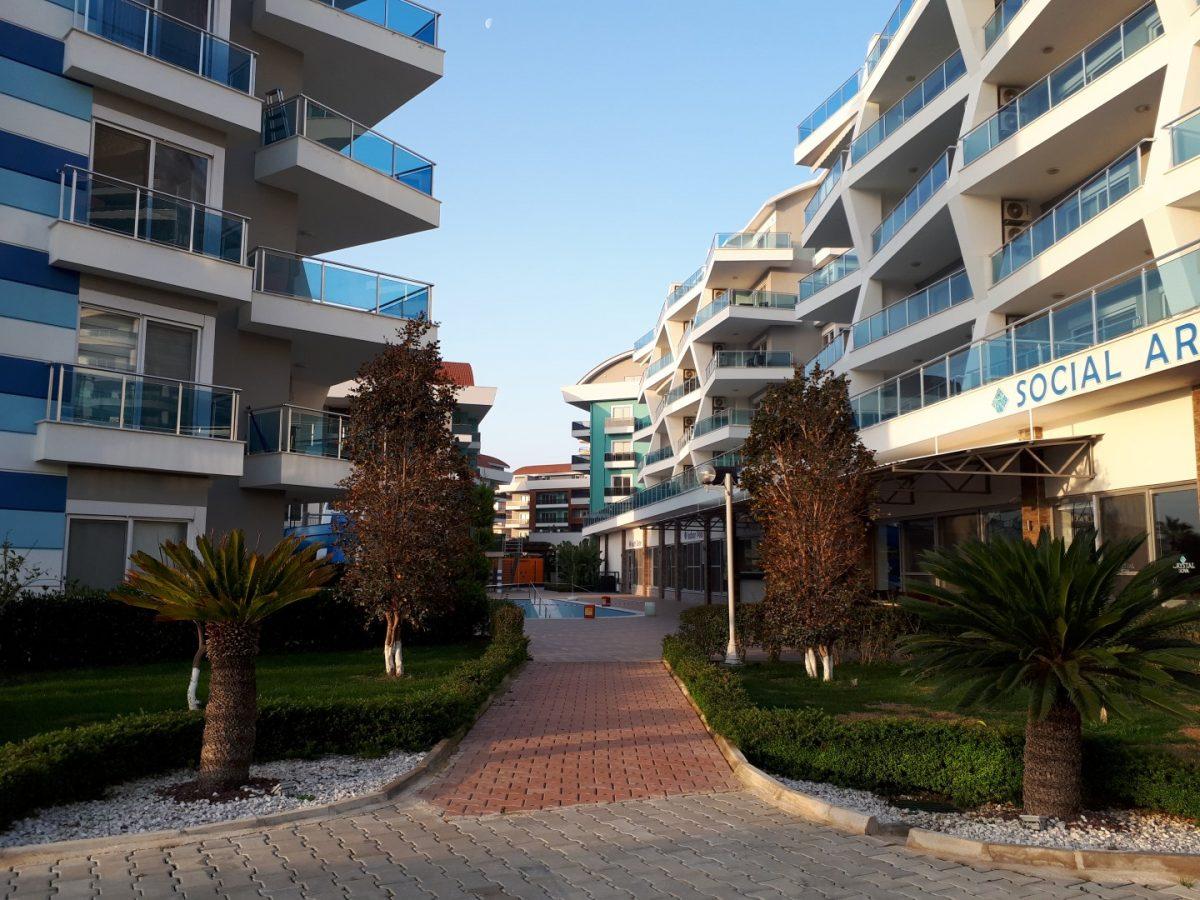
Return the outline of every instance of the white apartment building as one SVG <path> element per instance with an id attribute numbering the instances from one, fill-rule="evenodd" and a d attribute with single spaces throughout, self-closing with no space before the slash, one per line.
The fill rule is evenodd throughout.
<path id="1" fill-rule="evenodd" d="M 568 462 L 522 466 L 513 470 L 511 481 L 495 490 L 505 516 L 502 531 L 505 539 L 536 543 L 578 543 L 589 505 L 589 473 L 577 470 Z"/>
<path id="2" fill-rule="evenodd" d="M 795 242 L 815 255 L 816 270 L 799 283 L 796 317 L 823 330 L 822 364 L 848 376 L 861 435 L 879 463 L 880 506 L 872 556 L 876 588 L 891 591 L 918 574 L 923 550 L 973 537 L 1097 528 L 1104 539 L 1147 532 L 1141 562 L 1169 553 L 1200 553 L 1200 517 L 1196 496 L 1200 358 L 1200 116 L 1200 11 L 1195 0 L 1117 0 L 1084 4 L 1063 0 L 901 0 L 857 70 L 800 124 L 794 160 L 822 174 Z M 592 520 L 588 532 L 653 542 L 653 521 L 712 504 L 693 486 L 667 499 L 607 510 Z"/>
<path id="3" fill-rule="evenodd" d="M 433 163 L 373 126 L 441 77 L 444 53 L 437 45 L 438 14 L 407 0 L 375 5 L 294 0 L 11 0 L 0 7 L 0 488 L 0 534 L 48 576 L 104 586 L 119 580 L 131 550 L 156 548 L 162 540 L 243 527 L 250 538 L 272 544 L 282 533 L 287 506 L 329 502 L 348 469 L 341 445 L 344 423 L 326 407 L 330 387 L 345 381 L 410 317 L 431 313 L 431 286 L 420 280 L 323 261 L 330 251 L 438 227 Z"/>

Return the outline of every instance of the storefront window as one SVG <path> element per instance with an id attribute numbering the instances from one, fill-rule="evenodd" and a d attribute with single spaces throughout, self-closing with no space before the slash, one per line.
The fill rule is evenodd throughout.
<path id="1" fill-rule="evenodd" d="M 984 520 L 985 536 L 988 541 L 999 539 L 1020 539 L 1022 535 L 1021 510 L 1017 507 L 1003 509 L 989 510 L 984 513 Z"/>
<path id="2" fill-rule="evenodd" d="M 1064 540 L 1069 544 L 1082 532 L 1089 531 L 1094 533 L 1096 529 L 1095 510 L 1092 499 L 1088 498 L 1073 498 L 1065 500 L 1056 505 L 1054 509 L 1054 530 L 1055 536 Z"/>
<path id="3" fill-rule="evenodd" d="M 1197 506 L 1197 491 L 1193 488 L 1157 492 L 1153 497 L 1155 524 L 1156 551 L 1158 558 L 1175 555 L 1182 555 L 1192 562 L 1200 561 L 1200 511 Z"/>
<path id="4" fill-rule="evenodd" d="M 922 570 L 921 561 L 924 554 L 936 546 L 936 519 L 928 519 L 909 520 L 902 523 L 902 560 L 904 581 L 915 580 L 927 581 L 930 577 Z"/>
<path id="5" fill-rule="evenodd" d="M 969 540 L 978 540 L 980 536 L 978 515 L 974 512 L 943 517 L 939 519 L 940 545 L 944 547 L 951 547 Z"/>
<path id="6" fill-rule="evenodd" d="M 1101 497 L 1100 503 L 1101 535 L 1104 541 L 1120 540 L 1145 535 L 1147 528 L 1146 494 L 1138 493 L 1125 495 Z M 1147 544 L 1143 542 L 1129 562 L 1127 571 L 1138 571 L 1149 562 L 1150 552 Z"/>

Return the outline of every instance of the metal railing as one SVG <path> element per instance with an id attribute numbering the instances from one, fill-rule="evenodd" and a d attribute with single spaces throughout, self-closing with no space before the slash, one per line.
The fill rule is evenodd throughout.
<path id="1" fill-rule="evenodd" d="M 788 351 L 756 350 L 739 350 L 733 351 L 723 350 L 715 353 L 706 368 L 705 381 L 710 380 L 717 369 L 724 368 L 771 368 L 792 367 L 793 363 L 792 353 Z"/>
<path id="2" fill-rule="evenodd" d="M 973 292 L 965 269 L 961 269 L 932 284 L 889 305 L 867 318 L 854 323 L 852 327 L 854 348 L 860 348 L 972 298 Z"/>
<path id="3" fill-rule="evenodd" d="M 864 80 L 864 70 L 860 67 L 821 104 L 797 126 L 798 143 L 802 142 L 833 116 L 838 111 L 849 103 L 857 96 Z"/>
<path id="4" fill-rule="evenodd" d="M 590 433 L 590 427 L 589 423 L 582 421 L 576 420 L 571 422 L 571 428 L 572 432 L 577 431 L 586 431 Z"/>
<path id="5" fill-rule="evenodd" d="M 700 380 L 695 377 L 687 379 L 679 385 L 668 391 L 659 405 L 655 413 L 655 418 L 661 415 L 662 411 L 672 403 L 683 398 L 688 395 L 698 391 L 702 386 Z"/>
<path id="6" fill-rule="evenodd" d="M 850 150 L 851 162 L 858 162 L 872 151 L 885 139 L 965 74 L 965 64 L 960 50 L 956 50 L 919 83 L 885 111 L 852 142 Z"/>
<path id="7" fill-rule="evenodd" d="M 251 262 L 255 270 L 255 290 L 392 317 L 408 319 L 430 316 L 432 285 L 357 267 L 299 255 L 260 246 L 251 253 Z"/>
<path id="8" fill-rule="evenodd" d="M 985 50 L 990 49 L 999 37 L 1007 28 L 1016 14 L 1024 5 L 1027 0 L 999 0 L 993 13 L 984 24 L 984 38 Z"/>
<path id="9" fill-rule="evenodd" d="M 859 428 L 868 427 L 1116 338 L 1200 306 L 1197 269 L 1200 264 L 1200 242 L 1193 242 L 1159 258 L 1151 264 L 1130 270 L 1028 316 L 991 335 L 965 345 L 920 366 L 912 368 L 850 399 Z"/>
<path id="10" fill-rule="evenodd" d="M 1172 152 L 1172 165 L 1178 165 L 1200 156 L 1200 108 L 1189 112 L 1164 126 L 1168 131 L 1170 136 Z"/>
<path id="11" fill-rule="evenodd" d="M 735 409 L 707 417 L 696 422 L 693 427 L 692 434 L 693 439 L 704 435 L 721 428 L 732 426 L 750 426 L 753 414 L 752 410 Z"/>
<path id="12" fill-rule="evenodd" d="M 854 251 L 850 250 L 839 255 L 820 268 L 813 271 L 799 282 L 798 288 L 800 300 L 808 299 L 827 287 L 858 271 L 860 266 L 858 256 Z"/>
<path id="13" fill-rule="evenodd" d="M 135 0 L 74 0 L 75 26 L 87 32 L 147 56 L 196 74 L 203 78 L 253 97 L 257 53 Z"/>
<path id="14" fill-rule="evenodd" d="M 710 249 L 788 249 L 791 245 L 791 237 L 788 232 L 750 232 L 716 233 Z"/>
<path id="15" fill-rule="evenodd" d="M 1085 224 L 1125 196 L 1139 188 L 1141 184 L 1141 143 L 1126 153 L 1090 179 L 1081 187 L 1042 215 L 991 255 L 992 283 L 998 283 L 1026 265 L 1059 241 Z"/>
<path id="16" fill-rule="evenodd" d="M 652 362 L 648 365 L 645 371 L 645 379 L 648 380 L 664 370 L 673 363 L 673 358 L 672 354 L 668 353 Z"/>
<path id="17" fill-rule="evenodd" d="M 817 366 L 826 371 L 830 370 L 834 364 L 844 356 L 850 329 L 842 328 L 836 334 L 833 340 L 812 357 L 804 366 L 805 374 L 811 374 Z"/>
<path id="18" fill-rule="evenodd" d="M 239 389 L 73 364 L 51 363 L 49 367 L 49 384 L 45 418 L 50 421 L 190 437 L 235 440 Z"/>
<path id="19" fill-rule="evenodd" d="M 892 239 L 895 235 L 932 197 L 948 180 L 953 160 L 954 148 L 950 147 L 940 156 L 905 195 L 882 220 L 872 233 L 872 247 L 875 254 Z"/>
<path id="20" fill-rule="evenodd" d="M 634 422 L 634 427 L 635 431 L 640 431 L 651 426 L 652 420 L 650 416 L 641 416 L 639 417 L 635 417 Z"/>
<path id="21" fill-rule="evenodd" d="M 62 220 L 89 226 L 241 265 L 245 259 L 249 219 L 245 217 L 189 200 L 67 164 L 60 171 L 60 204 L 59 215 Z"/>
<path id="22" fill-rule="evenodd" d="M 247 410 L 246 436 L 248 455 L 285 452 L 345 460 L 345 441 L 348 416 L 289 404 L 282 404 L 272 407 Z"/>
<path id="23" fill-rule="evenodd" d="M 667 459 L 673 458 L 675 454 L 674 448 L 668 445 L 659 448 L 646 454 L 643 459 L 642 468 L 646 467 Z"/>
<path id="24" fill-rule="evenodd" d="M 633 349 L 635 353 L 652 342 L 655 335 L 655 329 L 652 328 L 634 342 Z"/>
<path id="25" fill-rule="evenodd" d="M 705 266 L 701 266 L 684 281 L 668 294 L 666 301 L 664 305 L 664 310 L 686 294 L 702 281 L 705 273 Z"/>
<path id="26" fill-rule="evenodd" d="M 604 462 L 632 463 L 636 463 L 637 457 L 635 453 L 631 451 L 616 452 L 616 451 L 604 452 Z"/>
<path id="27" fill-rule="evenodd" d="M 706 486 L 699 478 L 694 467 L 653 486 L 634 491 L 628 499 L 608 504 L 586 518 L 586 524 L 594 524 L 617 515 L 650 505 Z M 717 466 L 731 466 L 740 465 L 741 457 L 737 451 L 729 451 L 713 458 L 710 462 Z"/>
<path id="28" fill-rule="evenodd" d="M 888 19 L 884 27 L 873 41 L 868 51 L 864 66 L 865 78 L 870 75 L 881 60 L 914 5 L 917 0 L 900 0 Z"/>
<path id="29" fill-rule="evenodd" d="M 369 128 L 323 105 L 301 93 L 278 103 L 265 105 L 263 112 L 262 144 L 266 146 L 297 136 L 314 141 L 341 155 L 367 166 L 426 195 L 432 196 L 434 164 L 431 160 Z"/>
<path id="30" fill-rule="evenodd" d="M 724 291 L 696 313 L 689 325 L 694 329 L 729 307 L 794 309 L 798 300 L 797 295 L 768 291 L 731 290 Z"/>
<path id="31" fill-rule="evenodd" d="M 1028 124 L 1063 102 L 1163 34 L 1163 27 L 1154 1 L 1142 7 L 1088 46 L 1080 53 L 1058 66 L 1047 76 L 1025 90 L 982 123 L 962 137 L 963 165 L 969 165 L 1021 130 Z"/>
<path id="32" fill-rule="evenodd" d="M 408 0 L 317 0 L 324 4 L 395 32 L 433 46 L 438 46 L 438 33 L 440 21 L 440 13 Z"/>
<path id="33" fill-rule="evenodd" d="M 828 170 L 817 190 L 806 205 L 805 210 L 805 225 L 810 224 L 824 202 L 836 187 L 849 163 L 848 150 L 843 150 L 838 156 L 836 161 Z"/>

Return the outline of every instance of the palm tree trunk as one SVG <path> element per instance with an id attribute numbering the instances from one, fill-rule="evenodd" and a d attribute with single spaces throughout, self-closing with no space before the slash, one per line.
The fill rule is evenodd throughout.
<path id="1" fill-rule="evenodd" d="M 1036 721 L 1031 718 L 1027 721 L 1024 755 L 1023 800 L 1025 813 L 1072 820 L 1080 813 L 1082 805 L 1081 740 L 1081 719 L 1079 713 L 1071 703 L 1059 698 L 1042 721 Z"/>
<path id="2" fill-rule="evenodd" d="M 249 767 L 254 750 L 257 707 L 255 659 L 258 651 L 259 631 L 257 626 L 211 622 L 206 625 L 208 655 L 210 662 L 210 685 L 201 753 L 199 780 L 202 787 L 216 789 L 244 784 L 249 780 Z"/>

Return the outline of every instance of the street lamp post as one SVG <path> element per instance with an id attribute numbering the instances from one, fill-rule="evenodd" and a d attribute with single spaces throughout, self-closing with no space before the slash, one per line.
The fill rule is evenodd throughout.
<path id="1" fill-rule="evenodd" d="M 728 623 L 728 640 L 725 658 L 725 664 L 729 666 L 737 666 L 741 664 L 737 643 L 735 611 L 734 530 L 733 489 L 736 482 L 737 471 L 735 467 L 717 467 L 706 463 L 699 468 L 699 479 L 703 484 L 712 485 L 721 480 L 724 489 L 725 509 L 725 537 Z"/>

